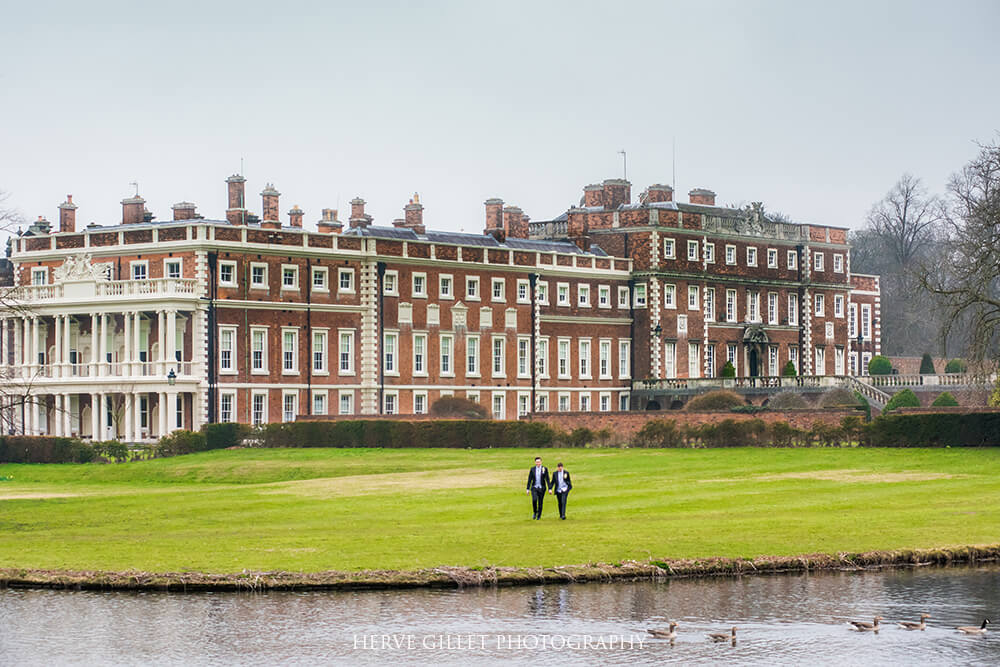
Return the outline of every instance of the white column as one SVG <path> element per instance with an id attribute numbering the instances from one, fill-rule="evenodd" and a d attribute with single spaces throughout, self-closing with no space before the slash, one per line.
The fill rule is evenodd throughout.
<path id="1" fill-rule="evenodd" d="M 51 373 L 51 377 L 62 377 L 62 351 L 63 347 L 62 342 L 62 336 L 63 330 L 62 321 L 63 315 L 53 315 L 54 338 L 53 355 L 50 360 Z"/>
<path id="2" fill-rule="evenodd" d="M 109 364 L 107 357 L 109 351 L 108 342 L 109 314 L 103 312 L 100 316 L 101 323 L 100 332 L 100 351 L 99 360 L 101 369 L 100 376 L 107 376 L 109 373 Z M 105 432 L 102 429 L 102 439 L 104 439 Z"/>
<path id="3" fill-rule="evenodd" d="M 168 421 L 168 427 L 167 431 L 168 433 L 178 429 L 179 427 L 177 423 L 177 399 L 178 395 L 175 391 L 167 394 L 167 403 L 168 409 L 167 413 Z"/>
<path id="4" fill-rule="evenodd" d="M 12 362 L 12 366 L 16 368 L 22 366 L 23 352 L 22 318 L 13 318 L 13 343 L 12 347 L 13 351 Z M 12 375 L 16 375 L 17 371 L 12 369 Z"/>
<path id="5" fill-rule="evenodd" d="M 174 308 L 167 312 L 167 341 L 168 355 L 167 353 L 168 366 L 176 369 L 175 371 L 179 376 L 180 368 L 176 361 L 176 318 L 177 312 Z"/>
<path id="6" fill-rule="evenodd" d="M 134 395 L 132 392 L 126 392 L 123 394 L 124 408 L 124 416 L 125 420 L 124 425 L 124 440 L 130 440 L 134 434 L 133 427 L 133 421 L 134 411 L 133 407 Z M 126 317 L 128 317 L 128 313 L 126 313 Z"/>
<path id="7" fill-rule="evenodd" d="M 31 323 L 32 321 L 31 358 L 31 365 L 37 374 L 40 369 L 39 362 L 40 340 L 40 323 L 38 317 L 32 317 Z"/>
<path id="8" fill-rule="evenodd" d="M 141 411 L 141 404 L 142 394 L 135 392 L 133 400 L 133 413 L 134 411 L 133 421 L 134 431 L 132 440 L 138 443 L 142 438 Z M 147 400 L 147 407 L 148 405 L 148 398 Z"/>
<path id="9" fill-rule="evenodd" d="M 93 377 L 97 375 L 98 349 L 98 315 L 95 313 L 91 313 L 91 347 L 89 363 L 90 365 L 89 375 Z"/>
<path id="10" fill-rule="evenodd" d="M 158 320 L 158 325 L 157 329 L 158 335 L 158 357 L 157 359 L 158 365 L 156 369 L 156 375 L 162 377 L 166 375 L 167 371 L 165 366 L 166 350 L 165 312 L 161 310 L 157 312 Z"/>
<path id="11" fill-rule="evenodd" d="M 100 427 L 99 421 L 100 401 L 100 396 L 96 393 L 91 393 L 91 437 L 93 442 L 102 439 L 99 437 Z"/>
<path id="12" fill-rule="evenodd" d="M 64 412 L 62 416 L 63 422 L 63 434 L 66 436 L 72 436 L 72 394 L 64 394 Z"/>
<path id="13" fill-rule="evenodd" d="M 196 391 L 191 393 L 192 399 L 192 431 L 199 431 L 202 425 L 200 419 L 201 411 L 200 396 L 200 392 Z"/>
<path id="14" fill-rule="evenodd" d="M 30 416 L 31 424 L 30 433 L 34 435 L 38 435 L 41 433 L 40 422 L 40 408 L 38 400 L 41 396 L 35 395 L 30 406 Z"/>
<path id="15" fill-rule="evenodd" d="M 107 427 L 106 394 L 102 392 L 98 394 L 98 430 L 96 439 L 102 441 L 107 439 Z"/>
<path id="16" fill-rule="evenodd" d="M 58 436 L 63 436 L 62 427 L 63 421 L 62 417 L 63 401 L 63 396 L 60 394 L 53 394 L 52 425 L 52 435 Z"/>
<path id="17" fill-rule="evenodd" d="M 133 375 L 143 375 L 140 353 L 141 337 L 141 314 L 138 312 L 133 312 L 133 339 L 132 350 L 134 358 L 133 369 Z M 147 352 L 147 359 L 150 357 Z"/>
<path id="18" fill-rule="evenodd" d="M 72 367 L 70 366 L 71 332 L 71 325 L 72 319 L 70 315 L 65 315 L 63 319 L 64 320 L 63 343 L 62 357 L 63 369 L 62 376 L 67 377 L 72 376 Z"/>
<path id="19" fill-rule="evenodd" d="M 123 314 L 123 357 L 120 361 L 123 369 L 123 375 L 131 375 L 132 364 L 133 358 L 132 359 L 131 339 L 132 314 L 126 311 Z"/>
<path id="20" fill-rule="evenodd" d="M 159 430 L 158 437 L 162 437 L 168 433 L 167 424 L 168 424 L 167 415 L 166 394 L 162 392 L 158 392 L 158 428 Z"/>

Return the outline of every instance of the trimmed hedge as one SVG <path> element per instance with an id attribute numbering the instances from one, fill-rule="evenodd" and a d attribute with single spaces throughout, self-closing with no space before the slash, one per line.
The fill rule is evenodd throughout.
<path id="1" fill-rule="evenodd" d="M 895 393 L 885 405 L 883 412 L 889 412 L 895 409 L 903 407 L 920 407 L 920 401 L 913 391 L 907 388 Z"/>
<path id="2" fill-rule="evenodd" d="M 877 416 L 866 428 L 866 443 L 870 446 L 901 447 L 984 446 L 1000 446 L 1000 413 L 983 412 L 979 413 L 932 413 Z"/>
<path id="3" fill-rule="evenodd" d="M 936 397 L 930 406 L 935 407 L 958 407 L 959 403 L 950 392 L 945 391 Z"/>
<path id="4" fill-rule="evenodd" d="M 738 394 L 734 392 L 725 390 L 715 390 L 696 396 L 689 401 L 684 409 L 687 411 L 728 411 L 738 406 L 746 405 L 745 400 Z"/>
<path id="5" fill-rule="evenodd" d="M 220 449 L 241 446 L 244 440 L 250 433 L 251 429 L 248 425 L 232 422 L 205 424 L 201 429 L 205 439 L 204 450 Z"/>
<path id="6" fill-rule="evenodd" d="M 869 375 L 890 375 L 892 372 L 892 365 L 890 360 L 886 357 L 882 355 L 876 355 L 871 358 L 868 365 L 868 371 Z"/>
<path id="7" fill-rule="evenodd" d="M 967 364 L 961 359 L 953 359 L 948 361 L 945 368 L 945 373 L 965 373 L 967 370 Z"/>
<path id="8" fill-rule="evenodd" d="M 340 448 L 363 447 L 404 448 L 436 447 L 441 448 L 473 448 L 514 447 L 541 448 L 554 446 L 558 434 L 546 424 L 535 422 L 461 420 L 435 421 L 357 420 L 329 422 L 295 422 L 268 424 L 260 431 L 260 446 L 268 448 L 279 447 L 329 447 Z"/>
<path id="9" fill-rule="evenodd" d="M 91 445 L 72 438 L 64 437 L 38 436 L 0 436 L 0 463 L 86 463 L 92 461 L 97 455 L 95 449 Z"/>

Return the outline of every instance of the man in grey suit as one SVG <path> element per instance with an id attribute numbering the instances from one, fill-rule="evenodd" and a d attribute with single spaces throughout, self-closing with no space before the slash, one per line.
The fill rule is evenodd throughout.
<path id="1" fill-rule="evenodd" d="M 558 501 L 559 511 L 561 520 L 566 520 L 566 505 L 569 491 L 573 488 L 569 472 L 564 469 L 563 465 L 560 461 L 557 465 L 557 471 L 552 475 L 549 487 L 549 494 L 554 492 Z"/>

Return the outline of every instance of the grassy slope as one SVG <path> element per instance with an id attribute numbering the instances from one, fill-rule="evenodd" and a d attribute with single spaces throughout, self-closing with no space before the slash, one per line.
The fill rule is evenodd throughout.
<path id="1" fill-rule="evenodd" d="M 523 450 L 309 450 L 220 451 L 184 457 L 119 465 L 0 465 L 0 500 L 0 567 L 173 571 L 187 569 L 228 573 L 246 568 L 308 571 L 377 568 L 410 569 L 440 565 L 552 565 L 653 557 L 752 556 L 995 543 L 1000 535 L 1000 450 L 759 450 L 544 450 L 547 465 L 564 459 L 577 487 L 571 495 L 568 521 L 557 521 L 554 497 L 548 496 L 544 520 L 530 521 L 530 501 L 522 488 L 534 452 Z M 61 498 L 13 498 L 19 494 L 80 494 Z"/>

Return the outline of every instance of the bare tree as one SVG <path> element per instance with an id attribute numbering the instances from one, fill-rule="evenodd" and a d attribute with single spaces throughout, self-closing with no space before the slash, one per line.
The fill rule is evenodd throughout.
<path id="1" fill-rule="evenodd" d="M 946 217 L 949 234 L 947 263 L 926 264 L 921 273 L 921 284 L 944 300 L 949 330 L 964 329 L 969 341 L 969 357 L 975 361 L 1000 362 L 1000 141 L 989 144 L 979 144 L 979 154 L 950 179 L 948 186 L 948 202 Z"/>
<path id="2" fill-rule="evenodd" d="M 874 205 L 867 217 L 867 225 L 880 239 L 889 256 L 901 270 L 906 271 L 915 268 L 913 262 L 933 240 L 942 220 L 942 207 L 939 198 L 928 193 L 921 180 L 910 174 L 904 174 L 881 201 Z"/>

